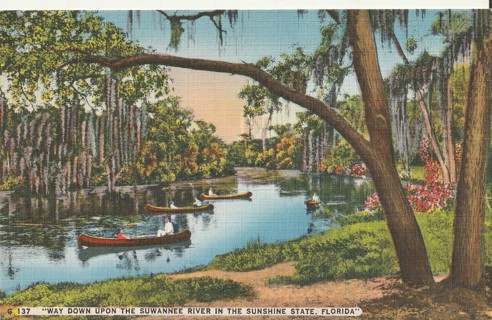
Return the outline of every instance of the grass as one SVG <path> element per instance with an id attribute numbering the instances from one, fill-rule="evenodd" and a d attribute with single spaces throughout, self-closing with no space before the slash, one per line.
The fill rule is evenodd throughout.
<path id="1" fill-rule="evenodd" d="M 130 278 L 124 278 L 88 284 L 63 283 L 52 285 L 44 283 L 36 284 L 22 291 L 16 292 L 0 301 L 1 305 L 58 306 L 85 306 L 89 307 L 110 306 L 173 306 L 182 305 L 189 302 L 207 302 L 217 300 L 231 299 L 241 296 L 252 296 L 251 289 L 231 280 L 216 279 L 208 277 L 192 279 L 171 280 L 164 275 Z"/>

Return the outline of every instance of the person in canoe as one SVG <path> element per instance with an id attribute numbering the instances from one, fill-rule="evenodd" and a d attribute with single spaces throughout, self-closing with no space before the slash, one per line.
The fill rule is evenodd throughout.
<path id="1" fill-rule="evenodd" d="M 315 202 L 319 202 L 318 203 L 320 202 L 320 198 L 319 197 L 315 192 L 312 196 L 311 200 Z"/>
<path id="2" fill-rule="evenodd" d="M 208 192 L 208 195 L 211 196 L 216 196 L 216 195 L 213 191 L 211 187 Z"/>
<path id="3" fill-rule="evenodd" d="M 170 208 L 174 209 L 178 209 L 177 208 L 174 204 L 174 201 L 171 201 L 170 206 Z"/>
<path id="4" fill-rule="evenodd" d="M 128 239 L 128 237 L 122 234 L 122 230 L 123 229 L 119 228 L 116 233 L 115 236 L 116 238 L 121 239 Z"/>
<path id="5" fill-rule="evenodd" d="M 195 197 L 195 203 L 194 201 L 193 206 L 198 207 L 203 205 L 202 202 L 203 201 L 201 201 Z"/>
<path id="6" fill-rule="evenodd" d="M 159 229 L 157 233 L 158 238 L 159 237 L 167 235 L 172 235 L 174 232 L 174 227 L 167 216 L 165 217 L 164 218 L 164 229 L 162 230 Z"/>

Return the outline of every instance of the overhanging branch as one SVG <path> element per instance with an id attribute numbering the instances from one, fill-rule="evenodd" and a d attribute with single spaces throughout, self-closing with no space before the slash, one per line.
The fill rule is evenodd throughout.
<path id="1" fill-rule="evenodd" d="M 163 54 L 143 54 L 114 60 L 110 60 L 103 57 L 95 56 L 90 56 L 77 60 L 77 62 L 92 63 L 96 63 L 114 70 L 119 70 L 144 65 L 162 65 L 187 69 L 225 73 L 249 77 L 268 89 L 271 93 L 297 104 L 302 107 L 314 113 L 333 127 L 350 143 L 359 154 L 363 160 L 373 159 L 374 149 L 370 142 L 368 141 L 347 122 L 337 111 L 321 101 L 313 97 L 292 89 L 286 85 L 279 82 L 269 74 L 253 64 L 241 63 L 235 63 L 211 60 L 191 58 L 187 58 Z"/>

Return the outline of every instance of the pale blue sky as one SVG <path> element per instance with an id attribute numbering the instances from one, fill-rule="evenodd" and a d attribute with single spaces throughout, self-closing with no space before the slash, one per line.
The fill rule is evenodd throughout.
<path id="1" fill-rule="evenodd" d="M 239 62 L 255 62 L 263 56 L 271 56 L 278 57 L 280 53 L 290 53 L 294 45 L 300 45 L 308 52 L 314 51 L 318 45 L 320 40 L 319 28 L 320 24 L 317 11 L 310 11 L 306 14 L 299 17 L 296 10 L 259 10 L 255 11 L 240 11 L 238 20 L 234 27 L 230 28 L 227 19 L 222 23 L 226 26 L 227 32 L 223 45 L 220 45 L 214 27 L 208 18 L 202 18 L 196 21 L 195 27 L 185 21 L 184 26 L 187 31 L 194 30 L 194 32 L 184 32 L 178 53 L 167 49 L 170 31 L 168 23 L 160 19 L 160 15 L 153 11 L 141 11 L 141 21 L 139 26 L 135 21 L 130 37 L 145 47 L 150 46 L 158 51 L 188 57 L 194 57 Z M 408 30 L 408 34 L 415 37 L 419 45 L 415 56 L 424 48 L 438 54 L 441 44 L 438 37 L 429 35 L 430 24 L 435 16 L 435 11 L 428 10 L 424 18 L 416 17 L 413 11 L 409 14 L 410 18 Z M 389 48 L 377 41 L 380 60 L 382 70 L 390 70 L 396 62 L 400 61 L 393 48 Z M 126 31 L 127 25 L 127 11 L 100 11 L 97 13 Z M 397 27 L 398 36 L 404 46 L 405 40 L 405 33 Z M 190 12 L 179 10 L 178 14 L 186 14 Z"/>

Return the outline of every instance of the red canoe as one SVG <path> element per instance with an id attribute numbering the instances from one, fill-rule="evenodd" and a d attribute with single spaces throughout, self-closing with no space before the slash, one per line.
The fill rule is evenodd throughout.
<path id="1" fill-rule="evenodd" d="M 219 200 L 238 199 L 247 199 L 251 198 L 252 194 L 252 192 L 247 191 L 249 192 L 244 192 L 235 194 L 227 195 L 207 195 L 202 193 L 198 196 L 202 200 Z"/>
<path id="2" fill-rule="evenodd" d="M 168 213 L 189 213 L 202 212 L 211 211 L 215 208 L 214 207 L 211 203 L 206 205 L 193 207 L 191 206 L 174 208 L 153 206 L 148 204 L 146 204 L 144 208 L 146 210 L 151 212 Z"/>
<path id="3" fill-rule="evenodd" d="M 183 231 L 175 234 L 158 237 L 142 237 L 125 239 L 113 238 L 94 237 L 84 234 L 80 234 L 77 239 L 78 244 L 82 246 L 92 247 L 115 246 L 140 246 L 160 244 L 166 244 L 175 243 L 183 241 L 189 240 L 191 236 L 191 233 L 188 229 Z"/>

